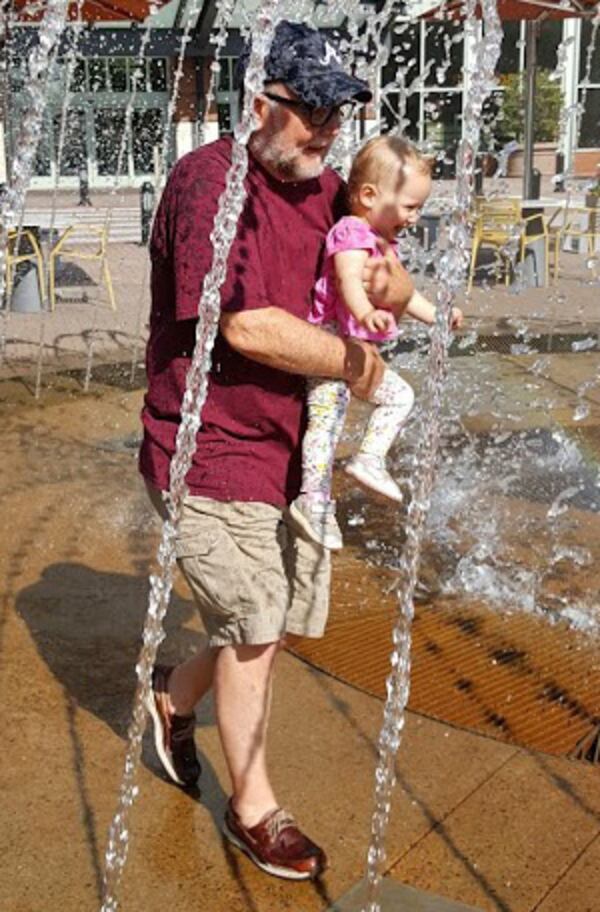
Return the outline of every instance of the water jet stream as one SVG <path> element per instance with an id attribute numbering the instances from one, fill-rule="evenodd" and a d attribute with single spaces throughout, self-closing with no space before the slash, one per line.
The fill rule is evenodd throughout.
<path id="1" fill-rule="evenodd" d="M 206 397 L 211 355 L 220 317 L 220 289 L 225 279 L 228 254 L 237 230 L 237 224 L 246 196 L 243 184 L 247 169 L 247 144 L 254 126 L 253 102 L 264 83 L 264 64 L 280 14 L 276 2 L 263 4 L 257 13 L 252 34 L 252 50 L 244 81 L 245 93 L 244 111 L 241 122 L 236 129 L 232 152 L 232 163 L 227 176 L 226 188 L 221 196 L 212 234 L 213 258 L 211 268 L 204 281 L 199 307 L 195 349 L 187 377 L 174 456 L 171 462 L 169 494 L 166 499 L 169 517 L 164 523 L 157 559 L 162 572 L 150 577 L 149 605 L 143 632 L 143 644 L 136 668 L 138 679 L 117 811 L 111 824 L 105 860 L 103 912 L 116 912 L 118 906 L 117 891 L 129 848 L 128 818 L 130 809 L 138 793 L 136 778 L 147 714 L 145 707 L 151 688 L 151 675 L 158 647 L 164 637 L 163 620 L 169 605 L 175 561 L 175 538 L 184 499 L 187 493 L 185 479 L 195 451 L 203 404 Z"/>

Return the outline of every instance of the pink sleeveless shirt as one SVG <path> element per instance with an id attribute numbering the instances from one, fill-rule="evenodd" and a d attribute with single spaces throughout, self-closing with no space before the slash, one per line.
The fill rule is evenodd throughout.
<path id="1" fill-rule="evenodd" d="M 373 333 L 360 324 L 346 307 L 337 290 L 334 268 L 334 254 L 348 250 L 366 250 L 372 256 L 383 256 L 377 242 L 382 239 L 369 224 L 354 216 L 345 216 L 336 223 L 327 235 L 325 259 L 321 276 L 316 283 L 311 311 L 309 317 L 310 322 L 317 325 L 336 323 L 340 335 L 353 337 L 369 341 L 382 342 L 396 339 L 399 333 L 397 323 L 391 331 Z"/>

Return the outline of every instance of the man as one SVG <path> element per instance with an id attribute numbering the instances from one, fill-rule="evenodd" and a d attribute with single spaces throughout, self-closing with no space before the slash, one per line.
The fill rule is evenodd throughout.
<path id="1" fill-rule="evenodd" d="M 224 835 L 266 872 L 293 880 L 318 876 L 326 864 L 325 854 L 277 804 L 266 768 L 266 738 L 274 661 L 286 632 L 317 637 L 324 633 L 329 593 L 329 554 L 296 536 L 288 520 L 287 506 L 299 492 L 301 441 L 305 418 L 304 376 L 343 377 L 357 396 L 367 398 L 382 379 L 383 363 L 375 350 L 365 343 L 337 338 L 306 322 L 326 232 L 344 211 L 343 185 L 336 173 L 324 168 L 324 159 L 340 128 L 344 105 L 371 99 L 367 84 L 345 73 L 322 35 L 304 25 L 280 22 L 266 64 L 266 86 L 254 105 L 259 126 L 249 143 L 248 195 L 231 252 L 221 298 L 221 315 L 197 449 L 187 480 L 190 494 L 185 503 L 177 541 L 178 562 L 192 590 L 209 639 L 203 652 L 175 668 L 156 666 L 150 706 L 158 754 L 169 776 L 180 785 L 194 785 L 200 773 L 193 737 L 195 704 L 213 686 L 217 725 L 233 785 L 224 823 Z M 195 323 L 203 279 L 213 260 L 209 236 L 231 156 L 231 141 L 223 138 L 184 157 L 174 168 L 157 212 L 152 241 L 152 314 L 147 356 L 148 388 L 143 412 L 144 436 L 139 463 L 154 502 L 161 509 L 160 491 L 167 489 L 187 368 L 193 350 Z M 389 297 L 405 300 L 413 286 L 399 269 L 388 277 Z"/>

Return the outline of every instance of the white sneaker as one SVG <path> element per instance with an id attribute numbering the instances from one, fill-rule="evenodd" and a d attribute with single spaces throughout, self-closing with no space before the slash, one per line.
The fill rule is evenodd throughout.
<path id="1" fill-rule="evenodd" d="M 345 467 L 345 471 L 362 485 L 392 500 L 400 502 L 404 499 L 400 489 L 386 468 L 383 458 L 364 454 L 359 454 L 350 460 Z"/>
<path id="2" fill-rule="evenodd" d="M 311 498 L 306 495 L 301 495 L 290 504 L 290 514 L 298 527 L 302 531 L 312 540 L 329 550 L 340 550 L 343 546 L 343 539 L 335 515 L 335 501 L 323 501 Z"/>

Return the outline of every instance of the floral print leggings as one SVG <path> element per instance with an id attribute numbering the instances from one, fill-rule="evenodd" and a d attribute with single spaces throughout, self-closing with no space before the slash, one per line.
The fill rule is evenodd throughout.
<path id="1" fill-rule="evenodd" d="M 345 382 L 340 380 L 310 379 L 308 383 L 308 426 L 303 439 L 303 470 L 302 493 L 329 500 L 330 496 L 335 449 L 342 431 L 351 393 Z M 372 411 L 358 454 L 384 458 L 411 411 L 414 401 L 413 389 L 399 375 L 386 368 L 382 381 L 369 401 L 378 406 Z"/>

